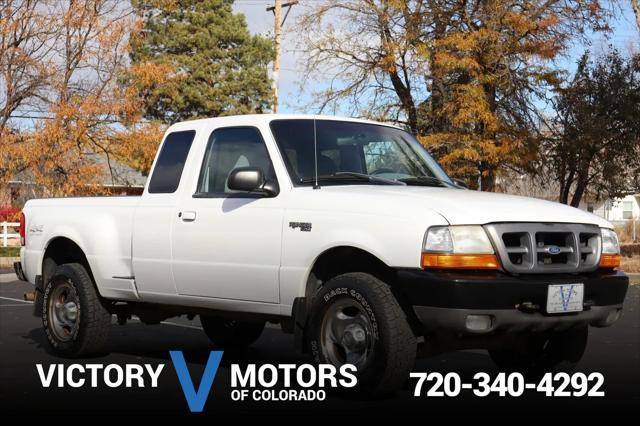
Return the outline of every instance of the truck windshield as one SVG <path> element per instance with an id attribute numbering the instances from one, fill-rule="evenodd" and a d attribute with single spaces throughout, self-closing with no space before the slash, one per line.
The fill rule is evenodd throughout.
<path id="1" fill-rule="evenodd" d="M 332 120 L 296 119 L 272 120 L 270 127 L 292 180 L 296 186 L 314 185 L 316 177 L 316 163 L 318 183 L 325 185 L 366 184 L 399 184 L 450 187 L 456 186 L 421 144 L 410 134 L 399 129 L 382 125 Z"/>

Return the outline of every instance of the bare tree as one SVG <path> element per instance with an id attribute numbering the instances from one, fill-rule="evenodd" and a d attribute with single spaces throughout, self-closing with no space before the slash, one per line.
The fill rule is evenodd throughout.
<path id="1" fill-rule="evenodd" d="M 0 0 L 0 185 L 19 172 L 27 170 L 29 180 L 36 184 L 36 196 L 63 195 L 82 192 L 104 192 L 104 186 L 96 185 L 111 177 L 112 184 L 117 176 L 111 161 L 117 159 L 141 170 L 148 169 L 149 158 L 160 137 L 161 127 L 154 123 L 142 122 L 143 105 L 139 94 L 143 87 L 159 82 L 165 70 L 145 64 L 131 67 L 129 41 L 142 27 L 130 3 L 117 0 Z M 105 164 L 110 174 L 105 175 Z"/>
<path id="2" fill-rule="evenodd" d="M 496 177 L 506 166 L 528 169 L 536 151 L 532 147 L 536 134 L 537 112 L 548 91 L 559 79 L 559 70 L 553 66 L 553 60 L 570 48 L 572 40 L 585 36 L 588 30 L 607 30 L 613 1 L 604 6 L 591 0 L 535 0 L 509 2 L 489 0 L 328 0 L 312 4 L 304 14 L 299 26 L 301 47 L 306 56 L 306 72 L 310 77 L 321 68 L 324 82 L 330 75 L 329 88 L 313 97 L 319 110 L 347 104 L 352 113 L 404 123 L 438 158 L 447 171 L 485 190 L 495 190 Z"/>
<path id="3" fill-rule="evenodd" d="M 129 124 L 133 115 L 138 119 L 141 109 L 134 91 L 128 91 L 122 80 L 128 71 L 129 39 L 132 30 L 137 28 L 137 18 L 130 6 L 116 0 L 59 0 L 54 3 L 53 14 L 58 17 L 55 74 L 50 78 L 46 98 L 50 116 L 31 137 L 31 150 L 24 152 L 24 156 L 36 181 L 45 192 L 40 195 L 56 195 L 73 193 L 83 186 L 92 191 L 101 191 L 97 185 L 86 186 L 103 180 L 104 162 L 109 170 L 112 184 L 115 177 L 112 162 L 123 141 L 119 134 L 123 124 Z"/>
<path id="4" fill-rule="evenodd" d="M 5 132 L 11 115 L 29 101 L 37 100 L 48 83 L 48 78 L 52 75 L 51 56 L 56 36 L 52 18 L 47 6 L 36 0 L 0 0 L 0 135 Z"/>
<path id="5" fill-rule="evenodd" d="M 337 105 L 337 101 L 348 97 L 351 104 L 350 113 L 359 114 L 366 111 L 366 115 L 373 118 L 390 118 L 395 121 L 405 122 L 412 131 L 416 132 L 418 127 L 418 102 L 427 91 L 426 82 L 423 77 L 428 67 L 428 61 L 419 54 L 422 31 L 427 25 L 423 21 L 430 16 L 423 1 L 399 2 L 381 2 L 374 0 L 356 0 L 340 1 L 332 0 L 325 3 L 309 6 L 298 23 L 301 47 L 309 54 L 305 63 L 307 78 L 313 78 L 318 68 L 326 69 L 331 75 L 329 86 L 318 98 L 318 108 L 320 112 Z M 331 22 L 337 20 L 340 26 L 336 26 Z"/>
<path id="6" fill-rule="evenodd" d="M 11 123 L 13 117 L 19 111 L 29 108 L 35 109 L 42 104 L 42 98 L 48 85 L 48 80 L 53 75 L 52 54 L 57 34 L 55 30 L 54 19 L 50 13 L 49 4 L 42 4 L 36 0 L 0 0 L 0 175 L 0 183 L 24 168 L 24 164 L 18 160 L 22 139 Z"/>

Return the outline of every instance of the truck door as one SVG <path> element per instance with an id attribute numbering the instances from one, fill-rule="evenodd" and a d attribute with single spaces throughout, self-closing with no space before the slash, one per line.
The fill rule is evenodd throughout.
<path id="1" fill-rule="evenodd" d="M 279 303 L 279 275 L 283 210 L 279 196 L 268 198 L 258 194 L 242 193 L 230 190 L 227 185 L 229 172 L 238 167 L 248 166 L 261 168 L 266 178 L 275 182 L 276 176 L 266 146 L 258 129 L 253 127 L 229 127 L 215 130 L 209 138 L 201 167 L 195 192 L 184 191 L 179 213 L 173 219 L 172 237 L 173 259 L 173 273 L 178 293 L 184 295 L 275 303 Z"/>
<path id="2" fill-rule="evenodd" d="M 148 184 L 144 192 L 134 216 L 132 247 L 132 262 L 137 287 L 142 299 L 145 299 L 145 293 L 162 294 L 176 294 L 176 289 L 172 279 L 171 266 L 171 229 L 172 221 L 177 212 L 178 195 L 183 169 L 195 135 L 195 130 L 171 132 L 167 135 L 161 149 Z"/>

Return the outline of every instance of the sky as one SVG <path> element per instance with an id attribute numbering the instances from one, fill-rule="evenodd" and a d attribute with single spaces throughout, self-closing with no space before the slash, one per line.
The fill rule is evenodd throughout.
<path id="1" fill-rule="evenodd" d="M 295 21 L 300 15 L 303 9 L 302 5 L 324 0 L 300 0 L 300 5 L 293 6 L 283 29 L 281 67 L 279 82 L 279 113 L 293 113 L 316 112 L 304 110 L 311 99 L 312 94 L 321 87 L 322 79 L 300 88 L 300 81 L 302 74 L 295 70 L 303 68 L 299 63 L 302 59 L 302 55 L 296 51 L 295 43 L 296 39 L 295 34 L 291 30 Z M 620 9 L 612 25 L 612 32 L 606 35 L 600 34 L 592 35 L 590 46 L 578 42 L 568 51 L 566 56 L 557 61 L 558 66 L 572 72 L 578 59 L 587 48 L 595 54 L 603 52 L 610 44 L 624 52 L 631 50 L 640 51 L 640 34 L 637 28 L 633 12 L 628 1 L 622 1 Z M 235 0 L 234 11 L 244 14 L 251 33 L 272 37 L 274 24 L 273 13 L 265 11 L 267 7 L 273 5 L 273 0 Z M 322 70 L 318 70 L 318 74 L 322 76 Z"/>
<path id="2" fill-rule="evenodd" d="M 302 56 L 295 51 L 296 47 L 295 33 L 290 30 L 302 11 L 301 5 L 295 5 L 291 9 L 282 31 L 282 43 L 281 67 L 279 79 L 279 98 L 278 113 L 300 113 L 305 112 L 302 105 L 307 104 L 315 86 L 309 87 L 300 92 L 300 83 L 301 73 L 296 71 Z M 233 10 L 245 15 L 249 29 L 253 33 L 273 37 L 274 27 L 274 13 L 265 9 L 274 4 L 274 0 L 235 0 Z M 303 0 L 299 3 L 317 2 L 323 0 Z M 283 8 L 283 17 L 286 12 Z"/>
<path id="3" fill-rule="evenodd" d="M 303 58 L 302 54 L 296 51 L 296 35 L 293 30 L 293 26 L 305 7 L 324 0 L 299 0 L 300 4 L 293 6 L 283 28 L 281 64 L 279 87 L 279 113 L 314 113 L 318 111 L 307 109 L 312 100 L 313 93 L 322 88 L 326 88 L 330 77 L 329 73 L 321 69 L 317 70 L 317 80 L 308 82 L 301 89 L 302 67 L 301 62 Z M 612 23 L 613 31 L 606 35 L 599 34 L 593 35 L 591 45 L 587 46 L 578 43 L 571 49 L 565 57 L 558 59 L 557 66 L 571 72 L 575 69 L 576 62 L 585 49 L 589 48 L 593 53 L 600 53 L 610 44 L 625 52 L 631 50 L 640 51 L 640 34 L 637 28 L 634 15 L 628 0 L 620 0 L 621 8 L 616 19 Z M 235 0 L 233 7 L 235 12 L 244 14 L 250 31 L 254 34 L 261 34 L 269 37 L 273 37 L 274 18 L 272 12 L 265 11 L 267 7 L 273 5 L 274 0 Z M 30 127 L 34 124 L 33 120 L 19 119 L 15 121 L 20 127 Z M 332 113 L 327 109 L 327 115 Z"/>

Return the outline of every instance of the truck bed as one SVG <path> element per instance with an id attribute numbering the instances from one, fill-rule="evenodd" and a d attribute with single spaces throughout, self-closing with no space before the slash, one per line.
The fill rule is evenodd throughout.
<path id="1" fill-rule="evenodd" d="M 131 257 L 132 220 L 135 210 L 140 200 L 140 196 L 88 197 L 38 199 L 28 201 L 23 209 L 26 219 L 26 245 L 21 254 L 24 271 L 29 281 L 34 282 L 36 275 L 41 275 L 43 255 L 54 239 L 67 238 L 79 246 L 85 254 L 96 282 L 103 292 L 104 297 L 131 299 L 136 297 L 133 281 L 115 277 L 128 277 L 133 275 Z"/>

